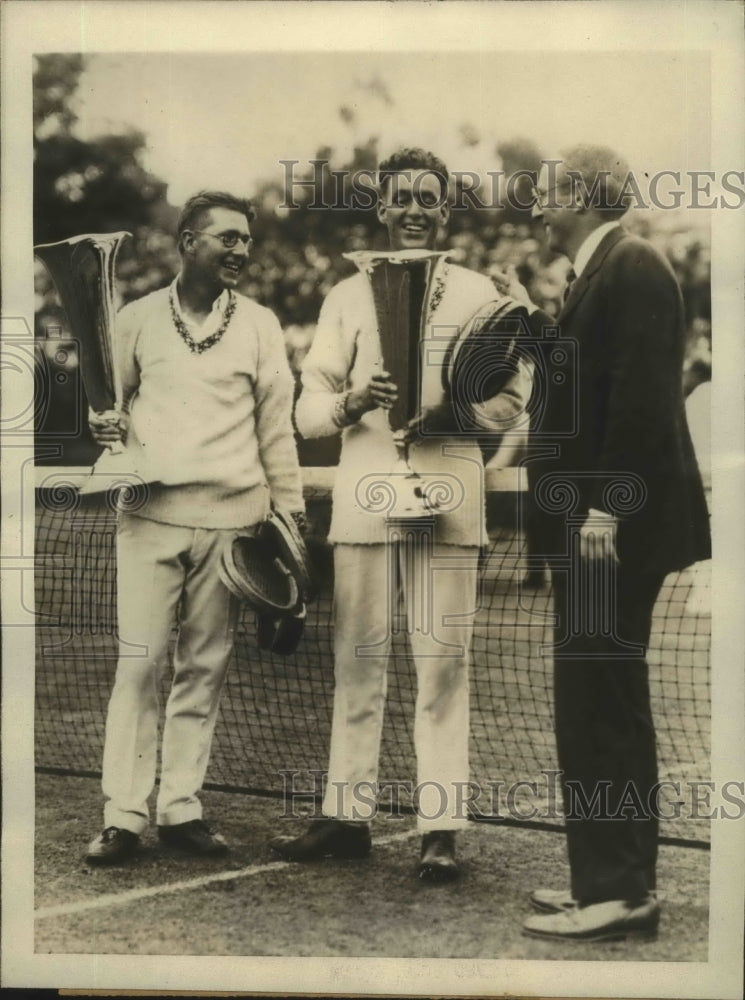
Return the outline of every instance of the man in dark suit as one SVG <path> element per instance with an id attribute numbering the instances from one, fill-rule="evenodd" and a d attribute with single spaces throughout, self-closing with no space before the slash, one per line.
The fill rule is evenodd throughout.
<path id="1" fill-rule="evenodd" d="M 531 482 L 535 485 L 532 551 L 543 553 L 551 569 L 557 615 L 554 638 L 555 723 L 571 875 L 571 890 L 537 889 L 530 900 L 541 913 L 527 920 L 523 929 L 530 935 L 555 939 L 599 940 L 655 935 L 659 919 L 655 877 L 658 832 L 656 747 L 645 658 L 655 601 L 666 574 L 710 556 L 708 509 L 685 418 L 681 378 L 684 346 L 684 317 L 680 290 L 669 264 L 649 242 L 628 234 L 618 222 L 626 210 L 623 187 L 629 168 L 611 149 L 580 145 L 564 153 L 560 163 L 544 162 L 535 190 L 534 217 L 543 219 L 550 248 L 569 257 L 575 274 L 558 319 L 561 340 L 576 343 L 573 393 L 550 385 L 540 421 L 532 426 Z"/>

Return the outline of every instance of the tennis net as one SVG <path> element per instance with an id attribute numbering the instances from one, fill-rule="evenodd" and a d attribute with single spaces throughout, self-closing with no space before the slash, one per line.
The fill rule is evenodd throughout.
<path id="1" fill-rule="evenodd" d="M 561 825 L 552 720 L 551 627 L 552 594 L 549 586 L 530 592 L 519 585 L 526 568 L 517 512 L 524 496 L 518 470 L 494 470 L 487 481 L 488 548 L 484 554 L 478 610 L 472 649 L 471 706 L 471 777 L 481 791 L 473 809 L 484 817 Z M 116 666 L 116 517 L 109 494 L 79 495 L 85 469 L 38 468 L 36 496 L 36 767 L 46 771 L 92 775 L 100 772 L 106 708 Z M 331 469 L 305 469 L 305 490 L 321 592 L 309 610 L 305 634 L 296 653 L 283 658 L 258 649 L 253 612 L 243 610 L 213 746 L 207 783 L 213 787 L 280 795 L 290 788 L 320 791 L 318 774 L 327 766 L 333 690 L 331 549 L 324 541 L 330 514 Z M 710 618 L 708 614 L 708 563 L 667 577 L 656 605 L 649 653 L 651 694 L 657 730 L 660 777 L 669 782 L 664 799 L 662 835 L 704 844 L 709 838 L 708 822 L 690 815 L 686 799 L 687 784 L 710 777 Z M 412 728 L 416 680 L 404 632 L 394 636 L 380 767 L 381 778 L 416 781 Z"/>

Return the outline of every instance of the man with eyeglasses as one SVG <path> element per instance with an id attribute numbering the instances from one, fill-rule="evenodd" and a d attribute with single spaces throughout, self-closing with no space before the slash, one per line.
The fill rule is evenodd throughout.
<path id="1" fill-rule="evenodd" d="M 147 482 L 140 503 L 120 511 L 118 530 L 118 611 L 120 655 L 107 717 L 103 760 L 104 830 L 89 846 L 86 858 L 92 864 L 114 864 L 132 857 L 149 823 L 148 799 L 155 784 L 160 676 L 167 662 L 172 626 L 177 624 L 172 683 L 165 710 L 156 819 L 162 844 L 202 857 L 219 857 L 229 850 L 224 839 L 205 824 L 198 795 L 204 781 L 221 692 L 232 649 L 237 616 L 237 601 L 217 576 L 221 550 L 236 530 L 249 528 L 268 517 L 270 502 L 303 520 L 302 488 L 291 420 L 293 385 L 279 324 L 274 314 L 235 291 L 251 245 L 249 225 L 255 215 L 250 203 L 223 192 L 202 191 L 187 201 L 177 222 L 181 269 L 171 285 L 126 306 L 118 315 L 119 368 L 123 390 L 122 414 L 90 414 L 91 431 L 101 446 L 124 440 L 133 465 Z"/>
<path id="2" fill-rule="evenodd" d="M 620 224 L 629 204 L 624 192 L 630 168 L 614 150 L 589 144 L 569 148 L 558 161 L 545 161 L 536 185 L 533 215 L 544 224 L 550 250 L 569 257 L 571 283 L 557 319 L 562 336 L 577 343 L 573 393 L 557 392 L 549 382 L 540 426 L 530 429 L 537 456 L 529 461 L 537 500 L 532 524 L 533 544 L 551 568 L 556 615 L 554 638 L 555 729 L 565 816 L 571 882 L 569 888 L 548 887 L 535 890 L 529 900 L 539 914 L 525 921 L 525 933 L 547 939 L 596 941 L 655 936 L 659 919 L 656 883 L 658 829 L 656 748 L 646 657 L 654 606 L 665 576 L 710 555 L 709 521 L 705 496 L 686 421 L 682 385 L 685 326 L 681 293 L 670 265 L 650 243 L 627 232 Z M 572 499 L 568 506 L 555 502 L 561 494 Z M 510 293 L 519 298 L 520 285 L 511 285 Z"/>

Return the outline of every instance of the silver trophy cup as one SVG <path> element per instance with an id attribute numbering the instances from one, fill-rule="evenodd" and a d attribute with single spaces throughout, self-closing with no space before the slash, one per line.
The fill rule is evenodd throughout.
<path id="1" fill-rule="evenodd" d="M 78 340 L 80 371 L 90 407 L 98 413 L 112 413 L 112 420 L 122 404 L 121 384 L 116 362 L 117 354 L 114 291 L 114 269 L 117 252 L 125 239 L 131 236 L 127 231 L 103 234 L 84 234 L 55 243 L 34 246 L 34 254 L 45 266 L 53 280 L 69 322 L 72 334 Z M 132 466 L 121 444 L 115 444 L 102 453 L 81 491 L 87 493 L 109 490 L 115 482 L 124 483 L 141 478 Z"/>
<path id="2" fill-rule="evenodd" d="M 372 290 L 384 368 L 398 387 L 398 398 L 387 414 L 398 454 L 395 465 L 386 476 L 386 486 L 396 500 L 387 515 L 388 520 L 431 518 L 437 513 L 437 503 L 428 500 L 425 480 L 411 467 L 403 431 L 419 411 L 422 372 L 421 345 L 426 332 L 437 274 L 449 252 L 421 250 L 388 251 L 361 251 L 345 254 L 367 278 Z"/>

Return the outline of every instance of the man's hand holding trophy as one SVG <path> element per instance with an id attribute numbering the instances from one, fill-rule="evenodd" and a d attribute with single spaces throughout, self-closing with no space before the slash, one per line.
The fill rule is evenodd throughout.
<path id="1" fill-rule="evenodd" d="M 107 448 L 113 454 L 118 454 L 123 450 L 122 446 L 126 443 L 128 427 L 128 416 L 121 411 L 115 409 L 98 412 L 91 409 L 88 416 L 91 433 L 95 441 L 99 446 Z"/>

